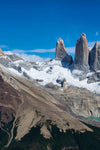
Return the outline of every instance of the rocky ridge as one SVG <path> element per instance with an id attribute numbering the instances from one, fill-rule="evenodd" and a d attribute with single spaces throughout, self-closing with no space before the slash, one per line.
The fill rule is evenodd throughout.
<path id="1" fill-rule="evenodd" d="M 62 38 L 58 39 L 56 49 L 56 54 L 55 59 L 58 60 L 62 61 L 64 60 L 62 59 L 67 60 L 63 62 L 68 62 L 69 64 L 70 69 L 71 67 L 72 73 L 74 76 L 79 78 L 79 80 L 89 79 L 90 80 L 86 83 L 88 83 L 92 82 L 90 83 L 97 81 L 95 82 L 99 81 L 96 76 L 97 75 L 87 78 L 87 73 L 92 72 L 98 72 L 96 71 L 100 70 L 100 46 L 98 42 L 97 41 L 92 49 L 89 49 L 88 44 L 86 37 L 86 34 L 82 33 L 78 40 L 77 39 L 75 50 L 75 56 L 74 61 L 69 57 L 67 57 L 68 55 L 65 49 L 63 40 L 61 39 Z M 83 73 L 79 74 L 79 72 L 80 70 Z M 73 70 L 79 70 L 79 71 L 75 71 Z M 68 60 L 72 60 L 73 61 L 70 61 Z M 94 74 L 99 74 L 97 73 L 96 73 Z"/>

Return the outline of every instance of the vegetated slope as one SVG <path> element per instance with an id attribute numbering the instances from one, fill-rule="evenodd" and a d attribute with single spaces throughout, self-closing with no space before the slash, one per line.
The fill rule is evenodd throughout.
<path id="1" fill-rule="evenodd" d="M 66 133 L 62 132 L 60 132 L 58 128 L 56 126 L 52 125 L 51 126 L 51 130 L 50 130 L 52 137 L 50 139 L 46 139 L 40 134 L 40 130 L 41 126 L 33 127 L 28 134 L 27 134 L 19 141 L 13 140 L 11 144 L 7 150 L 41 150 L 66 150 L 70 149 L 75 150 L 95 150 L 93 149 L 99 150 L 100 148 L 100 128 L 92 127 L 94 126 L 89 126 L 93 131 L 94 132 L 87 131 L 83 133 L 78 131 L 73 130 L 75 129 L 69 130 L 67 130 Z M 50 121 L 49 124 L 50 126 Z M 49 129 L 49 126 L 48 127 Z"/>

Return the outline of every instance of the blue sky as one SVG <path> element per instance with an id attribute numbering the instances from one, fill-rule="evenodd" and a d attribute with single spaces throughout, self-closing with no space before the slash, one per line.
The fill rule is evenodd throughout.
<path id="1" fill-rule="evenodd" d="M 2 49 L 4 50 L 17 51 L 29 54 L 35 54 L 42 57 L 49 57 L 53 58 L 55 54 L 54 55 L 54 50 L 51 50 L 56 47 L 56 42 L 59 37 L 61 37 L 64 41 L 66 47 L 74 47 L 78 38 L 79 38 L 80 34 L 84 32 L 87 36 L 88 42 L 96 41 L 100 41 L 100 0 L 0 0 L 0 44 Z M 43 52 L 44 48 L 47 51 Z"/>

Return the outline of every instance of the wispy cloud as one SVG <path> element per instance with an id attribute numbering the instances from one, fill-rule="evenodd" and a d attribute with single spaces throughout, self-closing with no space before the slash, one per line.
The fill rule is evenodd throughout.
<path id="1" fill-rule="evenodd" d="M 0 45 L 0 48 L 7 48 L 9 46 L 5 45 Z"/>
<path id="2" fill-rule="evenodd" d="M 67 52 L 70 53 L 75 53 L 75 47 L 66 47 Z"/>
<path id="3" fill-rule="evenodd" d="M 13 53 L 33 53 L 31 52 L 36 53 L 42 53 L 51 52 L 55 52 L 55 48 L 51 49 L 37 49 L 29 50 L 15 49 L 12 50 Z"/>
<path id="4" fill-rule="evenodd" d="M 26 54 L 31 53 L 46 53 L 50 52 L 48 53 L 55 52 L 55 48 L 52 49 L 42 49 L 28 50 L 14 49 L 13 48 L 12 53 L 19 53 L 21 54 L 28 53 Z M 75 51 L 75 47 L 66 47 L 67 52 L 72 53 L 76 52 Z"/>
<path id="5" fill-rule="evenodd" d="M 32 52 L 41 53 L 51 52 L 55 52 L 55 48 L 51 49 L 38 49 L 32 50 Z"/>

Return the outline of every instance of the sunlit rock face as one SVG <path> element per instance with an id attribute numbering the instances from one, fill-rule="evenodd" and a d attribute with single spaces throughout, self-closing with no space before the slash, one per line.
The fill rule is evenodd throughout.
<path id="1" fill-rule="evenodd" d="M 1 56 L 5 55 L 1 48 L 0 49 L 0 56 Z"/>
<path id="2" fill-rule="evenodd" d="M 100 45 L 97 41 L 94 46 L 90 52 L 89 55 L 89 60 L 90 70 L 95 71 L 100 70 Z"/>
<path id="3" fill-rule="evenodd" d="M 65 48 L 63 40 L 60 38 L 57 40 L 56 48 L 56 52 L 55 59 L 58 60 L 59 60 L 66 63 L 70 65 L 71 63 L 72 65 L 73 61 L 72 56 L 68 55 L 68 54 Z"/>
<path id="4" fill-rule="evenodd" d="M 89 52 L 88 43 L 86 37 L 86 36 L 83 32 L 78 40 L 77 39 L 76 46 L 75 53 L 74 66 L 73 64 L 74 69 L 77 69 L 82 70 L 88 72 L 89 68 L 88 61 Z"/>

